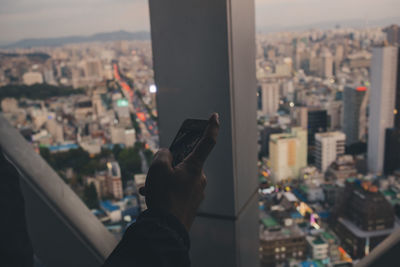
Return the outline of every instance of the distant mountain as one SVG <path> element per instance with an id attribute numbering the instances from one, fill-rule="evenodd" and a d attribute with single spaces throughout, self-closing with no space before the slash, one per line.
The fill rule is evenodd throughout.
<path id="1" fill-rule="evenodd" d="M 67 44 L 75 43 L 94 42 L 99 42 L 114 41 L 125 40 L 129 41 L 134 40 L 150 40 L 150 32 L 138 32 L 116 31 L 118 32 L 99 33 L 89 36 L 71 36 L 55 38 L 42 38 L 24 39 L 11 44 L 5 45 L 1 48 L 28 48 L 42 46 L 61 46 Z"/>
<path id="2" fill-rule="evenodd" d="M 387 18 L 375 20 L 368 20 L 356 19 L 352 20 L 332 21 L 319 22 L 314 24 L 300 25 L 293 26 L 271 25 L 263 27 L 257 27 L 257 31 L 261 33 L 275 32 L 284 31 L 303 31 L 313 29 L 319 29 L 323 30 L 332 29 L 338 26 L 345 28 L 349 27 L 354 28 L 363 28 L 367 27 L 388 26 L 392 24 L 400 24 L 400 17 L 390 17 L 392 18 Z"/>

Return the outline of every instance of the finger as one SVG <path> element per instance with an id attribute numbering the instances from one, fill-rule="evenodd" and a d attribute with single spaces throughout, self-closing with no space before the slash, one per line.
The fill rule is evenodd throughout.
<path id="1" fill-rule="evenodd" d="M 150 188 L 154 185 L 151 185 L 155 182 L 150 180 L 154 180 L 158 181 L 160 177 L 166 177 L 170 174 L 171 174 L 173 170 L 172 163 L 172 156 L 171 152 L 167 149 L 165 148 L 161 148 L 155 155 L 153 160 L 149 168 L 146 179 L 145 184 L 145 186 L 139 189 L 139 193 L 144 196 L 149 194 L 152 189 Z"/>
<path id="2" fill-rule="evenodd" d="M 164 166 L 172 170 L 172 165 L 173 157 L 169 149 L 165 148 L 161 148 L 155 155 L 153 160 L 151 166 L 155 165 L 158 166 Z"/>
<path id="3" fill-rule="evenodd" d="M 208 121 L 208 125 L 201 139 L 192 152 L 184 161 L 196 164 L 197 166 L 201 168 L 210 153 L 215 145 L 219 130 L 219 118 L 218 113 L 213 113 Z"/>

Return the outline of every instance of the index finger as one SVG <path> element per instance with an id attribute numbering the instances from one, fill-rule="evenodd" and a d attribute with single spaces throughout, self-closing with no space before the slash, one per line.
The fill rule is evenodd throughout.
<path id="1" fill-rule="evenodd" d="M 201 139 L 192 152 L 188 156 L 185 160 L 186 161 L 194 164 L 201 168 L 210 153 L 215 145 L 219 130 L 219 117 L 218 113 L 213 113 L 209 119 L 207 127 Z"/>

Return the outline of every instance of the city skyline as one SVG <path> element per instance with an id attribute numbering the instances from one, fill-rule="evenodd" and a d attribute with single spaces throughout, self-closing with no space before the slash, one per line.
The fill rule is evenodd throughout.
<path id="1" fill-rule="evenodd" d="M 57 2 L 45 0 L 36 1 L 32 3 L 25 0 L 16 1 L 2 0 L 2 8 L 0 12 L 0 29 L 3 34 L 0 38 L 0 45 L 8 44 L 26 38 L 50 38 L 74 35 L 90 35 L 94 33 L 124 30 L 131 31 L 149 31 L 149 20 L 148 3 L 143 0 L 120 0 L 111 2 L 106 0 L 72 1 L 58 0 Z M 332 27 L 337 24 L 344 26 L 379 26 L 390 23 L 400 23 L 400 17 L 396 12 L 400 7 L 400 2 L 392 0 L 377 1 L 373 0 L 364 1 L 360 0 L 346 1 L 342 0 L 331 3 L 309 0 L 296 1 L 292 0 L 279 1 L 275 0 L 256 0 L 256 26 L 258 31 L 300 30 L 306 28 L 314 27 L 321 28 Z"/>

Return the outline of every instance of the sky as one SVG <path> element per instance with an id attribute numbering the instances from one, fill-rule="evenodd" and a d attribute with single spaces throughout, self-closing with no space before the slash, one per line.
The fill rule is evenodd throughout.
<path id="1" fill-rule="evenodd" d="M 100 32 L 105 32 L 121 30 L 134 31 L 149 30 L 149 23 L 148 0 L 0 0 L 0 44 L 4 44 L 27 38 L 34 38 L 57 37 L 73 35 L 88 35 Z M 325 22 L 337 22 L 351 20 L 373 21 L 395 17 L 399 18 L 400 0 L 255 0 L 256 6 L 256 26 L 258 30 L 269 29 L 289 29 L 300 25 L 310 26 Z"/>

